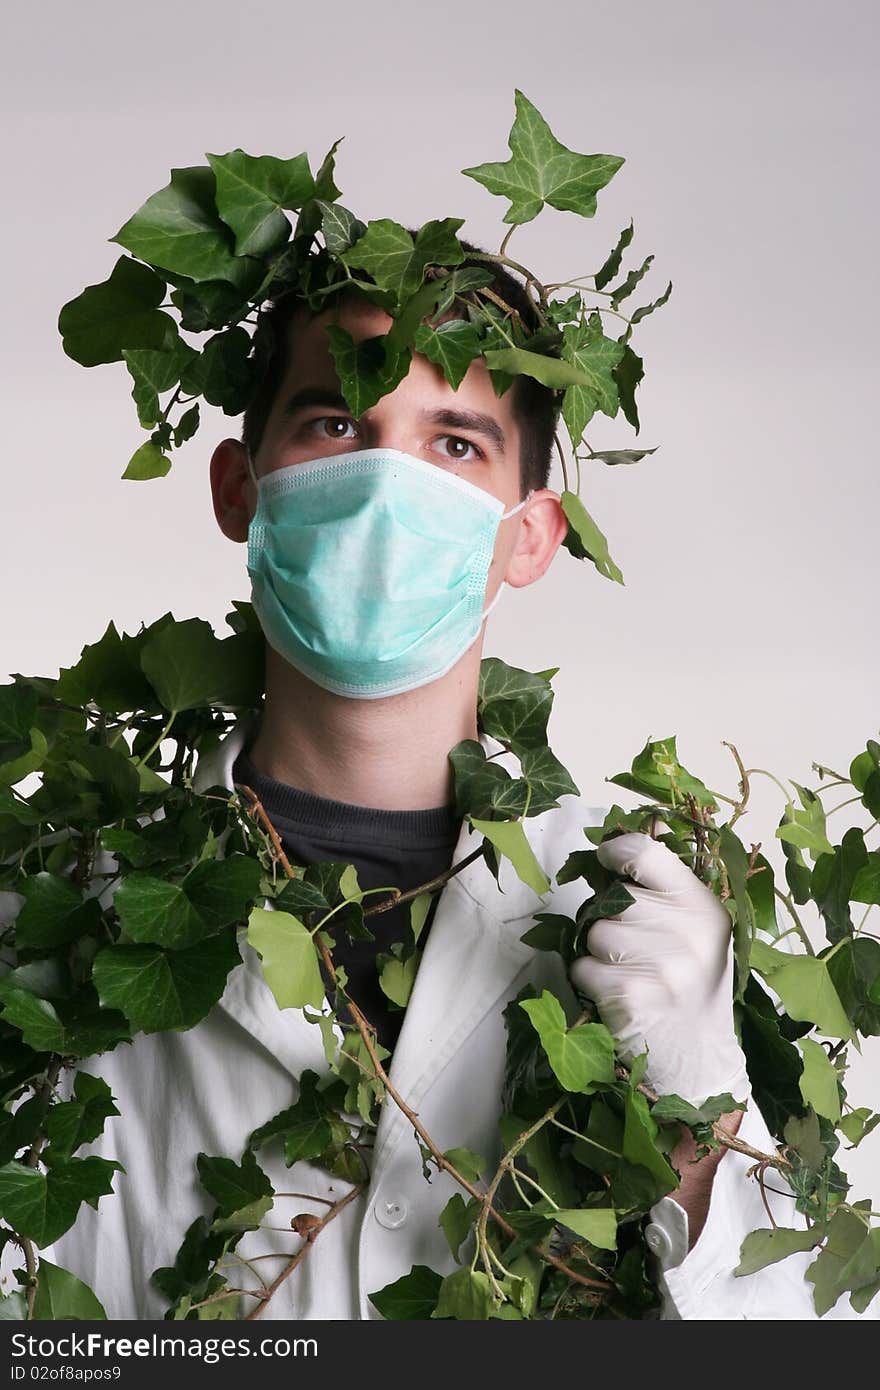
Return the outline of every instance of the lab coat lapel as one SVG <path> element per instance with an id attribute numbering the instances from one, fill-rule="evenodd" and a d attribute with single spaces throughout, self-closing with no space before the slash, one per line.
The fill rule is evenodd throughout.
<path id="1" fill-rule="evenodd" d="M 502 859 L 498 883 L 481 857 L 447 882 L 442 889 L 391 1064 L 390 1080 L 411 1105 L 416 1108 L 427 1087 L 507 989 L 532 953 L 519 939 L 544 905 L 534 891 L 518 879 L 508 859 Z M 233 971 L 220 1005 L 264 1044 L 282 1064 L 297 1072 L 309 1064 L 323 1071 L 320 1033 L 296 1010 L 279 1010 L 264 983 L 258 959 L 252 949 L 244 943 L 244 969 Z M 219 784 L 232 791 L 232 768 L 253 727 L 253 720 L 240 720 L 218 746 L 200 760 L 193 782 L 197 792 Z M 391 1105 L 383 1107 L 376 1142 L 377 1152 L 400 1135 L 401 1111 Z M 451 862 L 466 858 L 479 845 L 480 835 L 464 820 Z M 483 750 L 513 773 L 517 762 L 496 739 L 481 734 Z M 536 822 L 525 822 L 527 834 Z"/>

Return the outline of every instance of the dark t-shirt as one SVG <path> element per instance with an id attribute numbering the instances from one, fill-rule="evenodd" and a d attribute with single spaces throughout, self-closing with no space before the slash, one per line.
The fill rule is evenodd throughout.
<path id="1" fill-rule="evenodd" d="M 462 821 L 452 805 L 416 810 L 389 810 L 369 808 L 325 798 L 271 778 L 258 770 L 243 750 L 233 766 L 233 781 L 247 783 L 259 797 L 292 865 L 307 865 L 323 859 L 354 864 L 362 890 L 389 885 L 407 892 L 450 868 Z M 336 934 L 333 955 L 335 964 L 346 968 L 348 992 L 377 1030 L 379 1041 L 391 1051 L 399 1034 L 404 1012 L 394 1007 L 381 989 L 375 961 L 378 954 L 388 954 L 393 943 L 411 941 L 410 901 L 366 919 L 374 940 L 350 942 L 343 931 Z M 419 938 L 419 948 L 424 947 L 440 893 L 434 893 L 426 921 Z M 388 895 L 378 893 L 363 900 L 366 907 Z"/>

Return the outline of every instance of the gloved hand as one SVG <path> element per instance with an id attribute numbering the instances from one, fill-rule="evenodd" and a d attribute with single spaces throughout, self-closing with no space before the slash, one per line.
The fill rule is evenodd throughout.
<path id="1" fill-rule="evenodd" d="M 616 917 L 597 920 L 587 932 L 588 955 L 573 961 L 569 976 L 577 989 L 596 1003 L 600 1016 L 615 1038 L 624 1062 L 648 1050 L 646 1083 L 659 1094 L 674 1093 L 698 1106 L 711 1095 L 728 1092 L 741 1102 L 750 1094 L 745 1058 L 736 1038 L 733 1019 L 733 958 L 730 917 L 720 900 L 668 847 L 646 834 L 629 832 L 597 846 L 597 857 L 604 866 L 636 881 L 625 885 L 636 901 Z"/>

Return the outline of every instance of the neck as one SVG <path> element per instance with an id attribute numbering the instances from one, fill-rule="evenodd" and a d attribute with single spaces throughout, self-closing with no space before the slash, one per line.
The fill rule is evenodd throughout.
<path id="1" fill-rule="evenodd" d="M 317 795 L 357 805 L 390 810 L 428 809 L 454 801 L 453 771 L 447 754 L 460 740 L 477 738 L 477 698 L 482 642 L 480 638 L 444 677 L 405 693 L 377 699 L 359 700 L 333 694 L 316 685 L 266 644 L 266 696 L 264 712 L 249 755 L 255 766 L 269 777 Z"/>

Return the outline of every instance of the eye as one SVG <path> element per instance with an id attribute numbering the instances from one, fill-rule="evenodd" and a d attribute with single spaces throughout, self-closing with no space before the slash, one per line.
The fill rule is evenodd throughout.
<path id="1" fill-rule="evenodd" d="M 327 438 L 334 440 L 342 440 L 353 437 L 345 432 L 348 428 L 355 429 L 355 423 L 347 417 L 341 416 L 326 416 L 313 419 L 306 424 L 306 430 L 312 433 L 317 432 Z"/>
<path id="2" fill-rule="evenodd" d="M 441 451 L 449 459 L 455 461 L 472 461 L 477 458 L 483 458 L 484 454 L 477 445 L 468 440 L 458 436 L 444 435 L 439 438 L 438 442 L 441 446 Z M 475 452 L 467 453 L 468 449 Z"/>

